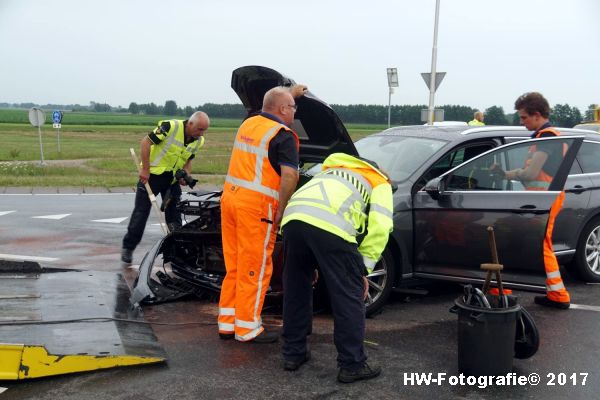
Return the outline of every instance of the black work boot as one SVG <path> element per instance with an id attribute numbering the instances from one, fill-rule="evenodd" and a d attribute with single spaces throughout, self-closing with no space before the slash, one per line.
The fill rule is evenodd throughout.
<path id="1" fill-rule="evenodd" d="M 550 307 L 565 310 L 570 308 L 570 302 L 558 302 L 550 299 L 546 296 L 535 296 L 534 301 L 536 304 L 541 305 L 546 307 Z"/>
<path id="2" fill-rule="evenodd" d="M 279 335 L 277 332 L 268 332 L 265 328 L 261 333 L 252 339 L 248 340 L 247 342 L 251 343 L 266 344 L 270 343 L 274 343 L 278 341 Z"/>
<path id="3" fill-rule="evenodd" d="M 132 262 L 133 249 L 122 248 L 121 253 L 121 261 L 126 264 L 131 264 Z"/>
<path id="4" fill-rule="evenodd" d="M 382 370 L 380 366 L 370 367 L 367 363 L 363 363 L 365 364 L 358 370 L 354 371 L 343 368 L 340 368 L 337 378 L 339 382 L 344 383 L 351 383 L 360 380 L 366 380 L 374 378 L 380 375 Z"/>
<path id="5" fill-rule="evenodd" d="M 300 359 L 296 361 L 286 360 L 283 361 L 283 369 L 287 371 L 295 371 L 298 369 L 305 363 L 311 359 L 311 354 L 310 352 L 306 352 L 304 356 Z"/>

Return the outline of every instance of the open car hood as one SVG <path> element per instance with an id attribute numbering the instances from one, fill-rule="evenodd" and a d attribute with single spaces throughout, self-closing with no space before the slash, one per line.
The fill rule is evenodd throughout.
<path id="1" fill-rule="evenodd" d="M 305 95 L 296 99 L 298 109 L 295 115 L 295 120 L 291 128 L 298 134 L 300 141 L 300 149 L 299 156 L 301 162 L 322 162 L 329 155 L 336 152 L 341 152 L 353 155 L 359 155 L 346 129 L 340 119 L 331 107 L 317 97 L 312 92 L 308 91 Z M 249 116 L 260 112 L 264 95 L 268 90 L 276 86 L 291 86 L 297 82 L 270 68 L 259 66 L 244 66 L 233 71 L 231 86 L 241 100 Z"/>

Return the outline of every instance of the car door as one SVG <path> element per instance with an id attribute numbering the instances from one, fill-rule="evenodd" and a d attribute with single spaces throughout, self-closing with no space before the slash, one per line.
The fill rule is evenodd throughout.
<path id="1" fill-rule="evenodd" d="M 423 190 L 416 193 L 413 198 L 414 236 L 414 270 L 416 276 L 470 281 L 484 279 L 484 274 L 480 269 L 480 264 L 492 262 L 487 227 L 493 226 L 500 263 L 504 265 L 503 278 L 515 286 L 527 287 L 543 285 L 543 267 L 542 246 L 551 206 L 564 186 L 568 173 L 584 137 L 560 137 L 524 141 L 503 146 L 489 151 L 466 162 L 428 183 Z M 555 163 L 552 182 L 546 190 L 527 191 L 519 181 L 508 181 L 493 172 L 491 165 L 496 164 L 506 171 L 522 167 L 532 145 L 567 146 L 568 150 L 560 163 Z"/>

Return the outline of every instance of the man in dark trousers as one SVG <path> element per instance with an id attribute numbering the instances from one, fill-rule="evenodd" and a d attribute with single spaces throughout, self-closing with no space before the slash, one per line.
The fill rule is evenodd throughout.
<path id="1" fill-rule="evenodd" d="M 126 234 L 122 241 L 121 261 L 126 264 L 131 264 L 134 250 L 141 240 L 150 211 L 151 205 L 145 186 L 147 181 L 154 195 L 161 194 L 164 203 L 166 194 L 170 191 L 170 200 L 165 210 L 165 220 L 171 229 L 181 227 L 181 214 L 175 209 L 181 195 L 181 185 L 186 185 L 185 179 L 175 179 L 175 174 L 179 169 L 184 170 L 187 174 L 191 174 L 191 165 L 196 152 L 204 143 L 204 135 L 210 124 L 208 115 L 198 110 L 186 120 L 168 120 L 160 121 L 155 129 L 142 139 L 140 154 L 142 164 L 136 191 L 135 203 Z"/>
<path id="2" fill-rule="evenodd" d="M 367 365 L 363 343 L 365 332 L 365 301 L 368 291 L 368 277 L 384 250 L 393 227 L 392 214 L 392 191 L 387 176 L 380 171 L 374 163 L 342 153 L 334 153 L 323 162 L 323 171 L 294 193 L 285 209 L 282 222 L 285 254 L 284 281 L 283 340 L 283 369 L 293 372 L 311 358 L 306 339 L 311 332 L 312 316 L 312 285 L 314 268 L 318 265 L 329 292 L 334 320 L 334 340 L 338 353 L 337 359 L 339 368 L 338 381 L 345 383 L 374 378 L 381 373 L 381 368 Z M 358 235 L 365 235 L 359 245 L 357 239 Z"/>

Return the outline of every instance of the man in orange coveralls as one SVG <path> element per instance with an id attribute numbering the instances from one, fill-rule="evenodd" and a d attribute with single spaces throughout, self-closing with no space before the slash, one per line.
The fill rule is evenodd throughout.
<path id="1" fill-rule="evenodd" d="M 546 190 L 553 179 L 553 175 L 562 161 L 566 148 L 557 143 L 530 146 L 528 157 L 523 168 L 516 169 L 504 172 L 504 179 L 521 180 L 527 190 Z M 561 309 L 568 309 L 570 305 L 570 296 L 561 277 L 558 263 L 553 250 L 552 235 L 555 220 L 562 207 L 565 195 L 564 190 L 554 202 L 551 208 L 543 246 L 543 253 L 546 276 L 546 284 L 547 292 L 545 296 L 535 296 L 535 303 L 545 306 Z M 548 101 L 539 93 L 535 92 L 522 94 L 515 102 L 515 108 L 519 114 L 521 124 L 533 132 L 531 139 L 547 137 L 559 136 L 560 132 L 551 126 L 549 119 L 550 109 Z"/>
<path id="2" fill-rule="evenodd" d="M 288 201 L 295 189 L 298 181 L 299 141 L 297 134 L 291 129 L 297 107 L 294 98 L 302 95 L 307 90 L 305 86 L 298 85 L 291 87 L 275 87 L 265 93 L 261 113 L 245 120 L 237 131 L 221 201 L 221 215 L 223 250 L 226 268 L 226 275 L 223 281 L 219 304 L 218 326 L 220 339 L 234 339 L 244 342 L 271 343 L 278 341 L 277 332 L 267 332 L 262 325 L 261 315 L 264 299 L 272 273 L 272 254 L 275 242 L 277 229 Z"/>

